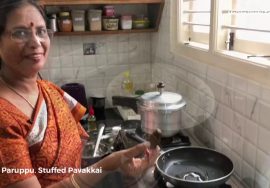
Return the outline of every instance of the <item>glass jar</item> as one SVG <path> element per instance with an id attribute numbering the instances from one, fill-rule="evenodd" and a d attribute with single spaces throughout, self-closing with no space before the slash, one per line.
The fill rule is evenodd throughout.
<path id="1" fill-rule="evenodd" d="M 60 12 L 59 15 L 59 20 L 58 24 L 59 26 L 59 30 L 62 32 L 71 32 L 72 30 L 72 21 L 71 17 L 70 12 Z"/>
<path id="2" fill-rule="evenodd" d="M 132 16 L 130 15 L 122 15 L 121 18 L 121 29 L 125 30 L 126 29 L 132 29 Z"/>

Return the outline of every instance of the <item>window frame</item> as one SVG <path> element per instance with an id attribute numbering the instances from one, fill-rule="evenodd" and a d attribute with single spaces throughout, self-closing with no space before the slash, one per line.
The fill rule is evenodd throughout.
<path id="1" fill-rule="evenodd" d="M 238 54 L 226 50 L 219 50 L 220 40 L 218 40 L 218 36 L 221 32 L 219 27 L 218 22 L 221 17 L 211 16 L 210 24 L 209 43 L 209 49 L 205 49 L 191 45 L 185 45 L 181 40 L 181 35 L 180 28 L 181 30 L 180 15 L 181 15 L 180 8 L 180 0 L 171 0 L 170 15 L 170 23 L 171 37 L 170 36 L 171 43 L 171 52 L 177 57 L 183 58 L 211 65 L 217 67 L 221 68 L 231 73 L 237 74 L 249 79 L 256 81 L 265 85 L 266 84 L 270 86 L 270 64 L 261 64 L 261 60 L 256 61 L 251 58 L 252 60 L 245 58 L 247 55 Z M 218 9 L 219 1 L 217 0 L 211 0 L 211 9 L 212 15 L 219 11 Z"/>
<path id="2" fill-rule="evenodd" d="M 198 13 L 206 13 L 209 11 L 201 10 L 185 10 L 181 9 L 181 11 L 179 11 L 179 15 L 183 16 L 185 14 L 189 14 L 189 19 L 191 19 L 191 20 L 185 20 L 185 22 L 183 18 L 181 18 L 182 26 L 184 29 L 181 30 L 181 41 L 187 45 L 193 46 L 204 49 L 208 49 L 209 47 L 209 38 L 211 25 L 207 26 L 205 26 L 209 24 L 199 23 L 195 23 L 189 22 L 192 20 L 192 15 L 193 16 Z M 205 33 L 206 32 L 197 32 L 193 30 L 195 25 L 203 27 L 209 27 L 209 32 Z M 184 0 L 181 2 L 189 2 L 189 0 Z M 185 29 L 184 27 L 190 27 L 189 29 Z M 192 41 L 187 40 L 190 36 L 191 40 Z M 211 9 L 209 12 L 210 16 L 211 14 Z"/>

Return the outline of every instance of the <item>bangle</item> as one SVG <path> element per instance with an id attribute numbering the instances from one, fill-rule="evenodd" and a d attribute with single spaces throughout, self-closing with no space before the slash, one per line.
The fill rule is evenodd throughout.
<path id="1" fill-rule="evenodd" d="M 80 188 L 80 187 L 76 181 L 74 177 L 74 174 L 72 174 L 70 179 L 72 184 L 74 188 Z"/>

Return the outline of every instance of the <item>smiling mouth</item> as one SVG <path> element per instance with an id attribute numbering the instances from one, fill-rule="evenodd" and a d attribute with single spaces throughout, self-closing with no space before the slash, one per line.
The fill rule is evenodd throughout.
<path id="1" fill-rule="evenodd" d="M 44 55 L 41 53 L 37 53 L 39 54 L 32 54 L 25 56 L 29 59 L 36 60 L 40 60 Z"/>

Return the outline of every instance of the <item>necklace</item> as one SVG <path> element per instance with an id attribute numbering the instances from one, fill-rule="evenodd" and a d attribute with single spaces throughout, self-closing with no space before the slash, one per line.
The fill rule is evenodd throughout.
<path id="1" fill-rule="evenodd" d="M 2 82 L 2 83 L 6 84 L 4 85 L 6 86 L 12 91 L 23 99 L 25 100 L 23 101 L 26 101 L 29 105 L 29 107 L 30 105 L 33 110 L 35 107 L 32 103 L 21 94 L 17 91 L 11 86 L 2 78 L 3 79 L 0 79 Z"/>

